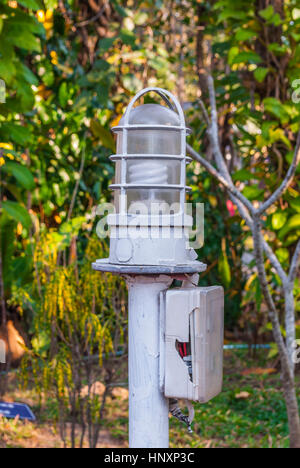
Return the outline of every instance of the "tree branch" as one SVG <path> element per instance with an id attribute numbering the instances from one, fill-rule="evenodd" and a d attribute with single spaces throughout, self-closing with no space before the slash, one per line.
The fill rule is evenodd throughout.
<path id="1" fill-rule="evenodd" d="M 252 232 L 252 227 L 253 221 L 249 213 L 245 208 L 245 200 L 250 203 L 239 191 L 232 183 L 232 187 L 208 161 L 197 152 L 187 143 L 187 151 L 190 156 L 195 160 L 199 162 L 203 165 L 207 171 L 221 183 L 228 191 L 232 202 L 236 205 L 241 216 L 245 221 L 247 225 Z M 287 283 L 288 278 L 282 267 L 275 254 L 267 242 L 263 238 L 262 240 L 263 248 L 271 264 L 275 269 L 280 277 L 283 284 Z"/>
<path id="2" fill-rule="evenodd" d="M 100 10 L 96 15 L 89 19 L 79 23 L 74 24 L 75 27 L 84 27 L 88 25 L 93 22 L 97 21 L 102 15 L 105 9 L 105 3 Z"/>
<path id="3" fill-rule="evenodd" d="M 210 103 L 211 109 L 211 125 L 208 131 L 209 136 L 216 162 L 219 169 L 221 173 L 226 180 L 233 185 L 233 183 L 227 167 L 222 154 L 219 143 L 218 126 L 218 117 L 215 91 L 213 77 L 209 74 L 207 76 L 207 83 L 209 94 Z M 251 213 L 253 210 L 252 203 L 251 205 Z"/>
<path id="4" fill-rule="evenodd" d="M 204 103 L 202 99 L 199 99 L 200 107 L 201 107 L 202 113 L 204 117 L 206 123 L 209 127 L 211 124 L 210 119 L 208 113 L 208 112 Z"/>
<path id="5" fill-rule="evenodd" d="M 274 267 L 278 274 L 282 282 L 283 286 L 285 286 L 288 281 L 288 276 L 283 269 L 281 264 L 273 251 L 268 243 L 262 238 L 262 242 L 264 250 L 272 266 Z"/>
<path id="6" fill-rule="evenodd" d="M 210 99 L 210 103 L 212 111 L 211 116 L 211 125 L 208 131 L 210 141 L 218 168 L 222 175 L 226 180 L 226 184 L 223 184 L 223 182 L 218 171 L 188 145 L 187 148 L 192 157 L 204 165 L 208 171 L 222 183 L 229 192 L 229 196 L 233 203 L 236 205 L 241 216 L 245 221 L 249 228 L 252 230 L 253 218 L 257 210 L 256 211 L 251 202 L 245 197 L 241 193 L 234 185 L 230 174 L 226 165 L 219 145 L 218 128 L 218 119 L 216 99 L 214 83 L 212 76 L 208 73 L 207 78 L 207 83 Z M 288 278 L 275 254 L 267 242 L 262 237 L 262 242 L 264 250 L 268 258 L 280 277 L 283 284 L 286 284 Z M 205 111 L 206 111 L 204 104 L 203 104 Z"/>
<path id="7" fill-rule="evenodd" d="M 71 201 L 67 217 L 68 222 L 71 218 L 74 207 L 77 194 L 79 186 L 82 176 L 84 168 L 85 162 L 85 145 L 82 150 L 82 153 L 80 166 L 78 178 L 75 185 L 73 192 Z"/>
<path id="8" fill-rule="evenodd" d="M 224 176 L 220 175 L 218 171 L 204 158 L 197 152 L 187 143 L 187 150 L 190 155 L 197 161 L 201 163 L 207 170 L 210 174 L 214 176 L 228 191 L 245 205 L 248 209 L 253 211 L 253 206 L 242 194 L 234 185 L 233 183 L 226 180 Z"/>
<path id="9" fill-rule="evenodd" d="M 261 223 L 259 217 L 256 215 L 253 220 L 253 225 L 252 230 L 255 249 L 254 249 L 256 260 L 256 265 L 260 282 L 261 288 L 269 310 L 269 315 L 272 325 L 274 337 L 277 344 L 282 366 L 282 370 L 286 378 L 293 382 L 293 370 L 291 369 L 291 365 L 288 354 L 281 331 L 279 319 L 273 299 L 269 289 L 266 273 L 264 262 L 263 249 L 261 230 Z"/>
<path id="10" fill-rule="evenodd" d="M 292 259 L 289 273 L 288 277 L 289 283 L 290 281 L 293 285 L 294 283 L 299 265 L 300 259 L 300 239 L 299 239 L 293 256 Z"/>
<path id="11" fill-rule="evenodd" d="M 257 210 L 257 214 L 260 215 L 264 213 L 269 207 L 275 203 L 286 190 L 289 186 L 293 180 L 297 167 L 300 162 L 300 130 L 297 137 L 297 142 L 292 163 L 284 179 L 279 187 L 275 191 Z"/>

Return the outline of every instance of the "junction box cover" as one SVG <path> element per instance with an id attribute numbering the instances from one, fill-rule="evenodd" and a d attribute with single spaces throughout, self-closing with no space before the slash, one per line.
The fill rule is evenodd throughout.
<path id="1" fill-rule="evenodd" d="M 203 403 L 207 402 L 220 393 L 222 388 L 223 372 L 224 313 L 224 295 L 223 288 L 218 286 L 213 287 L 177 288 L 162 292 L 160 296 L 161 343 L 160 348 L 160 386 L 166 397 L 187 399 Z"/>

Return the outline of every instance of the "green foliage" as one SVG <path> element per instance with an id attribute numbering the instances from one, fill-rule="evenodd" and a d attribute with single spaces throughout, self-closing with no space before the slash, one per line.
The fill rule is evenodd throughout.
<path id="1" fill-rule="evenodd" d="M 114 360 L 120 347 L 126 348 L 127 323 L 126 298 L 126 287 L 117 276 L 99 274 L 91 269 L 91 262 L 98 257 L 102 257 L 107 253 L 105 246 L 100 243 L 98 239 L 90 238 L 84 253 L 84 261 L 79 265 L 75 257 L 69 259 L 69 267 L 59 267 L 57 263 L 61 241 L 55 234 L 47 233 L 41 239 L 35 250 L 35 267 L 36 275 L 34 289 L 39 290 L 40 301 L 35 304 L 35 312 L 33 323 L 34 334 L 32 340 L 32 345 L 23 364 L 24 377 L 26 381 L 27 366 L 32 366 L 37 390 L 49 398 L 55 398 L 57 402 L 57 415 L 61 425 L 61 433 L 64 441 L 67 420 L 72 419 L 72 434 L 77 424 L 81 425 L 84 434 L 86 425 L 89 429 L 89 441 L 91 448 L 97 444 L 102 415 L 102 395 L 95 392 L 97 381 L 104 378 L 110 384 L 117 369 L 117 361 L 115 362 L 113 371 L 109 370 L 110 354 Z M 77 446 L 76 438 L 72 435 L 72 447 Z M 85 385 L 87 390 L 83 391 Z"/>
<path id="2" fill-rule="evenodd" d="M 31 220 L 29 215 L 26 209 L 22 206 L 16 202 L 7 200 L 2 202 L 2 209 L 15 220 L 19 222 L 25 227 L 29 227 L 30 223 L 31 225 Z"/>
<path id="3" fill-rule="evenodd" d="M 60 414 L 69 419 L 70 399 L 79 406 L 80 422 L 84 422 L 83 414 L 92 416 L 95 437 L 99 428 L 99 400 L 92 395 L 82 400 L 79 388 L 83 380 L 74 388 L 74 375 L 78 371 L 82 378 L 87 368 L 74 354 L 74 338 L 80 345 L 80 356 L 116 352 L 115 343 L 126 342 L 126 324 L 123 286 L 111 277 L 105 278 L 91 271 L 89 263 L 102 254 L 90 234 L 95 228 L 95 205 L 111 200 L 112 194 L 108 187 L 114 176 L 114 168 L 108 156 L 116 150 L 110 127 L 117 125 L 132 95 L 146 85 L 160 86 L 174 92 L 185 104 L 187 122 L 193 132 L 189 142 L 209 159 L 210 151 L 198 98 L 200 83 L 202 98 L 209 108 L 202 70 L 212 65 L 220 114 L 220 145 L 236 186 L 256 205 L 267 198 L 281 182 L 292 160 L 300 114 L 299 94 L 300 18 L 297 0 L 258 3 L 253 0 L 223 0 L 214 2 L 144 1 L 136 9 L 131 2 L 120 0 L 110 2 L 102 16 L 96 19 L 89 2 L 22 0 L 17 3 L 3 0 L 0 6 L 0 78 L 6 83 L 6 102 L 0 105 L 0 244 L 3 267 L 2 275 L 8 313 L 24 310 L 24 322 L 31 341 L 31 356 L 37 381 L 41 370 L 43 389 L 53 380 Z M 254 339 L 268 332 L 265 319 L 266 311 L 257 277 L 253 270 L 253 243 L 247 227 L 242 225 L 235 206 L 230 205 L 221 187 L 198 164 L 193 163 L 188 170 L 188 183 L 193 188 L 188 201 L 205 203 L 205 244 L 198 252 L 199 258 L 208 264 L 208 270 L 200 277 L 200 284 L 223 284 L 226 292 L 225 324 L 231 329 L 243 327 L 254 331 Z M 287 268 L 300 232 L 299 166 L 296 178 L 276 206 L 270 207 L 264 220 L 264 235 L 283 266 Z M 275 298 L 279 296 L 280 282 L 268 263 L 267 270 Z M 207 39 L 212 43 L 213 64 L 208 63 Z M 299 312 L 300 288 L 295 282 L 296 308 Z M 252 258 L 247 264 L 241 259 L 245 253 Z"/>
<path id="4" fill-rule="evenodd" d="M 9 161 L 4 164 L 2 171 L 6 173 L 11 174 L 15 177 L 17 181 L 21 186 L 23 188 L 27 190 L 33 190 L 35 186 L 34 179 L 31 173 L 27 167 L 15 162 Z"/>
<path id="5" fill-rule="evenodd" d="M 206 50 L 202 42 L 208 39 L 212 41 L 213 63 L 213 72 L 216 85 L 217 102 L 220 115 L 220 146 L 229 159 L 228 166 L 230 171 L 234 171 L 233 179 L 244 195 L 257 206 L 259 202 L 266 200 L 280 184 L 292 160 L 296 143 L 296 135 L 299 129 L 300 108 L 295 89 L 299 88 L 298 77 L 298 62 L 294 58 L 299 56 L 300 22 L 297 12 L 297 1 L 293 0 L 278 3 L 274 2 L 260 2 L 266 6 L 260 9 L 257 2 L 240 0 L 222 0 L 212 4 L 208 2 L 198 7 L 198 23 L 202 29 L 198 37 L 198 60 L 202 69 L 209 65 L 205 58 Z M 300 232 L 298 215 L 299 183 L 299 167 L 294 181 L 276 205 L 269 210 L 264 221 L 264 235 L 283 266 L 287 271 Z M 259 310 L 261 301 L 256 300 L 262 294 L 257 289 L 257 280 L 249 282 L 249 290 L 244 295 L 243 304 L 246 310 L 257 309 L 257 330 L 261 329 L 259 323 Z M 267 263 L 267 268 L 274 294 L 280 291 L 280 282 Z M 226 265 L 223 248 L 218 267 L 223 284 L 226 285 Z M 205 153 L 207 144 L 205 138 L 199 146 L 198 140 L 204 137 L 202 128 L 193 142 L 200 152 Z M 243 245 L 247 253 L 252 255 L 253 245 L 251 238 L 247 237 L 247 228 L 242 228 L 245 232 Z M 204 102 L 209 106 L 205 86 L 202 86 Z M 254 265 L 253 261 L 247 268 L 250 279 Z M 300 298 L 296 292 L 296 305 Z M 276 303 L 281 308 L 281 300 Z M 202 113 L 200 107 L 196 113 Z"/>

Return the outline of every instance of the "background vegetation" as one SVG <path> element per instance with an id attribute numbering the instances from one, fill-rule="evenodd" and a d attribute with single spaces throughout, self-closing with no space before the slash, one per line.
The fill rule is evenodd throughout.
<path id="1" fill-rule="evenodd" d="M 123 379 L 126 354 L 126 292 L 122 283 L 114 278 L 92 273 L 89 266 L 91 261 L 104 255 L 108 247 L 95 238 L 96 205 L 112 198 L 108 187 L 114 175 L 114 167 L 107 157 L 115 151 L 115 143 L 109 129 L 119 121 L 132 95 L 147 85 L 160 86 L 176 93 L 185 107 L 187 124 L 192 128 L 191 145 L 212 160 L 199 98 L 208 104 L 204 71 L 209 67 L 213 69 L 219 111 L 220 145 L 236 185 L 248 199 L 257 204 L 278 186 L 287 171 L 293 155 L 299 124 L 300 7 L 298 0 L 240 0 L 202 1 L 66 0 L 0 0 L 0 78 L 6 83 L 6 102 L 0 105 L 0 272 L 2 336 L 8 339 L 7 324 L 10 320 L 28 348 L 22 365 L 25 381 L 35 379 L 42 400 L 56 397 L 57 407 L 54 412 L 64 443 L 81 444 L 88 433 L 89 446 L 96 446 L 106 399 L 115 383 Z M 225 289 L 226 339 L 254 344 L 272 341 L 271 328 L 256 272 L 251 234 L 222 188 L 197 162 L 189 167 L 188 182 L 192 187 L 191 200 L 205 202 L 205 245 L 197 254 L 209 267 L 200 280 L 200 284 L 222 284 Z M 300 166 L 295 179 L 278 203 L 269 209 L 264 219 L 264 236 L 269 242 L 284 268 L 288 267 L 300 233 Z M 266 259 L 267 274 L 272 285 L 272 293 L 283 320 L 283 300 L 278 276 Z M 294 288 L 298 338 L 300 338 L 300 279 L 298 274 Z M 270 363 L 259 362 L 257 366 L 278 367 L 276 345 L 271 344 Z M 101 380 L 108 390 L 99 397 L 94 384 Z M 74 436 L 77 423 L 82 428 L 81 437 Z M 8 380 L 2 374 L 1 384 L 4 393 Z M 80 354 L 86 356 L 83 362 L 77 359 Z"/>

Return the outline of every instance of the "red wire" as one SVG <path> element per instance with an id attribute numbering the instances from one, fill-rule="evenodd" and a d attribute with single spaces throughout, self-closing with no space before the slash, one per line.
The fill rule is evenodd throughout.
<path id="1" fill-rule="evenodd" d="M 179 351 L 180 355 L 182 358 L 186 356 L 187 356 L 187 343 L 183 342 L 185 343 L 179 343 Z"/>

